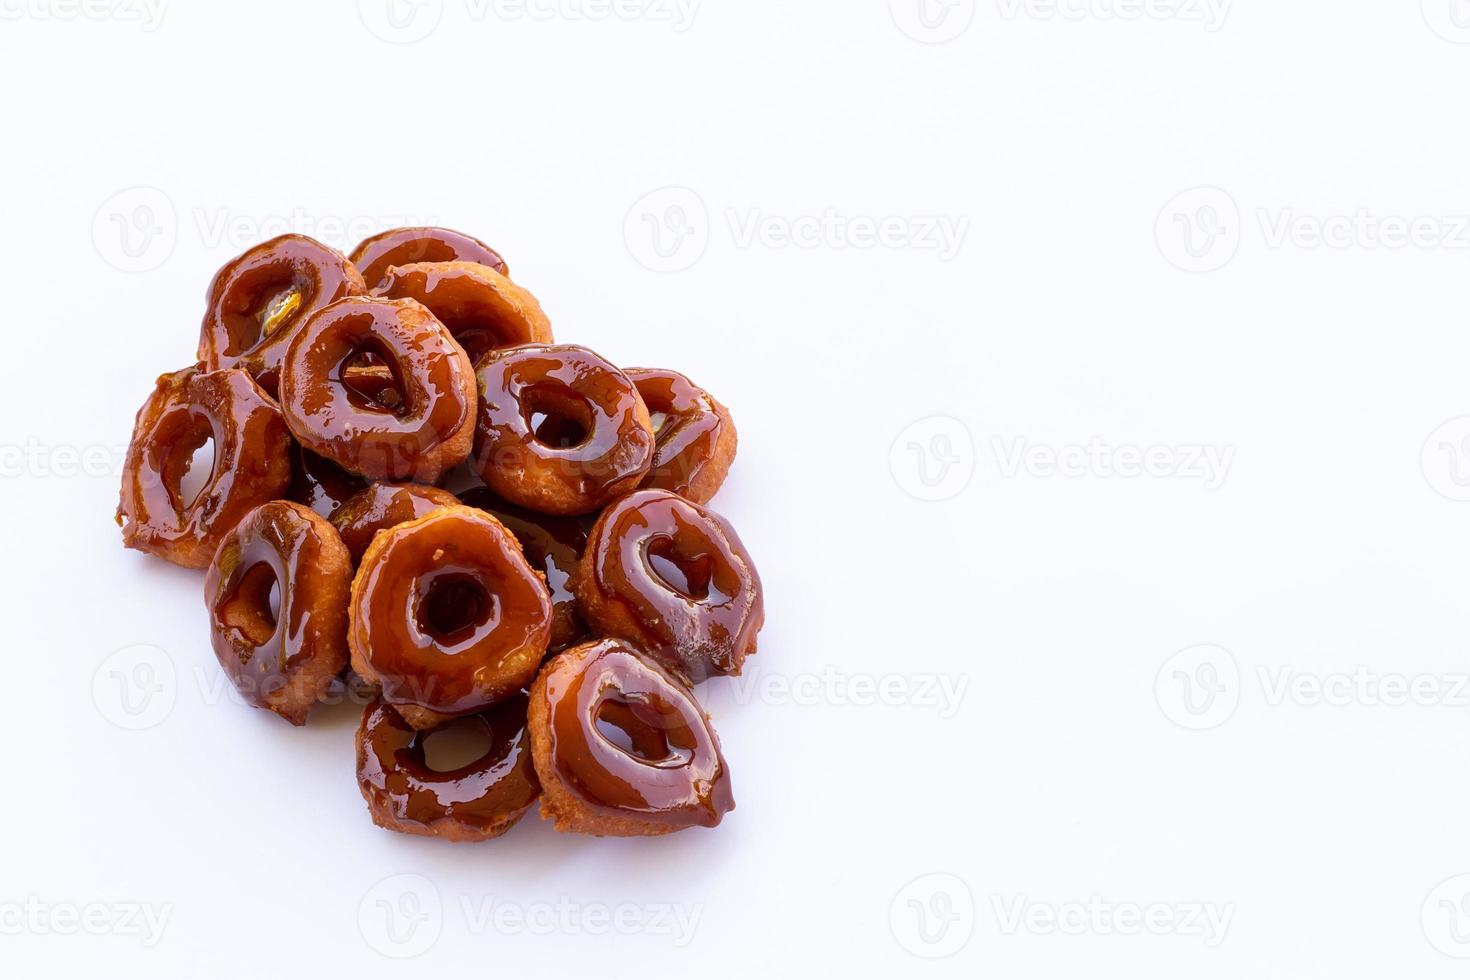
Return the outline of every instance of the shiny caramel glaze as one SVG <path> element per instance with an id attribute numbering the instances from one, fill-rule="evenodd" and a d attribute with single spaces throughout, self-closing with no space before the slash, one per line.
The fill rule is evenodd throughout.
<path id="1" fill-rule="evenodd" d="M 635 387 L 621 371 L 589 349 L 571 345 L 528 345 L 489 353 L 476 366 L 480 401 L 474 457 L 485 483 L 499 496 L 540 513 L 571 515 L 589 513 L 636 487 L 646 474 L 653 458 L 654 439 L 648 412 Z"/>
<path id="2" fill-rule="evenodd" d="M 555 653 L 589 637 L 587 627 L 580 614 L 570 581 L 585 547 L 589 523 L 587 519 L 538 514 L 500 499 L 486 487 L 480 486 L 461 492 L 458 499 L 465 504 L 490 513 L 516 536 L 531 567 L 544 575 L 551 596 L 553 615 L 549 652 Z"/>
<path id="3" fill-rule="evenodd" d="M 737 439 L 735 427 L 728 410 L 708 393 L 678 372 L 663 369 L 633 368 L 624 372 L 638 389 L 650 413 L 655 433 L 656 445 L 652 467 L 642 487 L 670 490 L 698 503 L 705 503 L 713 497 L 723 482 L 735 455 Z"/>
<path id="4" fill-rule="evenodd" d="M 395 831 L 465 841 L 480 841 L 500 836 L 528 810 L 540 793 L 526 730 L 527 698 L 518 694 L 468 718 L 482 725 L 491 742 L 485 756 L 452 771 L 440 772 L 428 766 L 425 744 L 434 731 L 416 731 L 388 704 L 380 700 L 366 707 L 356 738 L 357 780 L 375 824 Z"/>
<path id="5" fill-rule="evenodd" d="M 346 627 L 351 564 L 345 547 L 331 525 L 303 505 L 275 500 L 251 511 L 223 540 L 206 575 L 204 590 L 214 652 L 227 676 L 247 703 L 275 712 L 298 726 L 304 723 L 311 707 L 326 695 L 347 661 Z M 273 613 L 270 601 L 273 585 L 279 592 L 279 610 Z"/>
<path id="6" fill-rule="evenodd" d="M 354 562 L 360 559 L 377 532 L 424 516 L 441 507 L 459 505 L 459 499 L 447 491 L 425 485 L 374 483 L 347 501 L 331 518 Z"/>
<path id="7" fill-rule="evenodd" d="M 422 304 L 446 326 L 474 363 L 491 350 L 531 343 L 552 343 L 552 325 L 534 295 L 490 267 L 472 262 L 432 262 L 396 266 L 388 271 L 374 294 L 395 299 L 412 299 Z"/>
<path id="8" fill-rule="evenodd" d="M 629 638 L 695 683 L 711 675 L 738 674 L 747 655 L 755 651 L 758 632 L 764 621 L 763 596 L 757 569 L 732 527 L 723 517 L 667 490 L 640 490 L 617 501 L 600 514 L 572 584 L 584 616 L 595 632 Z"/>
<path id="9" fill-rule="evenodd" d="M 305 448 L 350 471 L 375 479 L 431 481 L 467 457 L 473 438 L 475 399 L 474 377 L 468 358 L 441 323 L 414 301 L 359 298 L 346 299 L 325 308 L 301 326 L 286 353 L 281 372 L 281 406 L 293 434 Z M 364 363 L 388 368 L 397 397 L 388 402 L 380 389 L 363 390 Z"/>
<path id="10" fill-rule="evenodd" d="M 290 484 L 284 496 L 288 500 L 306 505 L 321 517 L 330 518 L 343 504 L 368 486 L 368 481 L 357 474 L 348 472 L 332 462 L 306 450 L 292 440 L 290 453 L 292 473 Z"/>
<path id="11" fill-rule="evenodd" d="M 369 287 L 380 286 L 391 267 L 424 262 L 440 262 L 463 261 L 487 266 L 508 277 L 508 267 L 502 257 L 482 241 L 467 235 L 447 229 L 431 227 L 406 227 L 389 230 L 364 240 L 351 252 L 351 260 L 360 271 Z"/>
<path id="12" fill-rule="evenodd" d="M 561 831 L 616 836 L 664 834 L 694 826 L 714 827 L 734 805 L 728 770 L 714 730 L 684 681 L 624 640 L 604 639 L 574 647 L 548 661 L 531 689 L 529 719 L 535 766 L 543 787 L 542 812 Z"/>
<path id="13" fill-rule="evenodd" d="M 126 547 L 146 551 L 182 566 L 200 568 L 208 565 L 221 539 L 251 509 L 282 494 L 290 481 L 289 434 L 280 409 L 245 371 L 235 370 L 203 372 L 190 368 L 159 377 L 152 393 L 139 411 L 125 461 L 117 517 Z M 195 451 L 212 439 L 215 459 L 209 478 L 191 501 L 183 499 L 181 485 Z"/>
<path id="14" fill-rule="evenodd" d="M 208 369 L 238 367 L 250 372 L 268 393 L 276 394 L 281 359 L 295 331 L 313 314 L 336 300 L 365 293 L 367 288 L 357 268 L 336 250 L 303 235 L 285 235 L 255 246 L 222 267 L 212 281 L 207 296 L 207 307 L 201 328 L 198 356 Z"/>
<path id="15" fill-rule="evenodd" d="M 504 526 L 481 510 L 461 506 L 444 508 L 377 534 L 361 560 L 352 587 L 350 642 L 353 669 L 367 681 L 382 684 L 383 696 L 416 728 L 430 727 L 446 717 L 474 713 L 523 689 L 534 675 L 550 638 L 551 605 L 545 582 L 527 563 L 515 538 Z"/>

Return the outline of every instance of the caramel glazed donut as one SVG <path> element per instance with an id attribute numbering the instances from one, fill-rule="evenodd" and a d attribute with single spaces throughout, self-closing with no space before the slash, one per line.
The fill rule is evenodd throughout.
<path id="1" fill-rule="evenodd" d="M 322 699 L 347 662 L 346 611 L 352 568 L 348 551 L 331 525 L 309 509 L 297 503 L 276 500 L 252 510 L 223 540 L 206 575 L 204 593 L 210 620 L 212 646 L 223 670 L 248 704 L 273 711 L 296 725 L 303 725 L 312 706 Z M 273 585 L 280 593 L 279 612 L 271 613 L 270 597 Z"/>
<path id="2" fill-rule="evenodd" d="M 739 674 L 745 658 L 756 650 L 757 635 L 764 622 L 763 592 L 755 565 L 729 522 L 706 508 L 665 490 L 642 490 L 622 498 L 604 510 L 594 526 L 571 584 L 585 619 L 598 633 L 630 639 L 695 684 L 712 675 Z"/>
<path id="3" fill-rule="evenodd" d="M 304 448 L 351 472 L 375 479 L 433 482 L 468 456 L 473 442 L 476 399 L 474 375 L 468 357 L 442 324 L 417 302 L 353 297 L 328 305 L 300 327 L 288 348 L 281 369 L 281 407 L 292 433 Z M 380 392 L 368 393 L 351 377 L 352 366 L 369 356 L 385 363 L 399 397 L 390 402 Z"/>
<path id="4" fill-rule="evenodd" d="M 155 389 L 138 413 L 126 457 L 116 518 L 126 547 L 141 550 L 186 567 L 207 567 L 220 541 L 249 510 L 284 494 L 291 477 L 289 456 L 290 438 L 281 410 L 244 371 L 226 370 L 203 373 L 191 368 L 159 377 Z M 195 452 L 212 440 L 216 460 L 207 480 L 192 500 L 186 500 L 181 486 Z"/>
<path id="5" fill-rule="evenodd" d="M 543 790 L 541 816 L 553 820 L 558 831 L 607 836 L 661 835 L 694 826 L 714 827 L 734 805 L 728 770 L 714 730 L 683 680 L 621 639 L 604 639 L 574 647 L 548 661 L 531 688 L 528 720 L 534 763 Z"/>
<path id="6" fill-rule="evenodd" d="M 426 516 L 377 533 L 362 558 L 352 584 L 348 639 L 353 670 L 368 683 L 380 685 L 384 697 L 414 729 L 432 728 L 453 717 L 474 714 L 523 690 L 532 680 L 549 644 L 552 618 L 551 599 L 543 578 L 530 568 L 515 537 L 491 515 L 463 505 L 436 509 Z"/>

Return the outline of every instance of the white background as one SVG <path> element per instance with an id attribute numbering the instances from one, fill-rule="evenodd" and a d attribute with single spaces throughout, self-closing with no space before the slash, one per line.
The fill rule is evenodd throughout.
<path id="1" fill-rule="evenodd" d="M 1153 0 L 774 2 L 620 0 L 618 8 L 426 0 L 392 27 L 383 2 L 168 2 L 159 19 L 131 0 L 0 0 L 0 259 L 8 381 L 0 390 L 6 541 L 5 772 L 0 819 L 0 975 L 257 978 L 479 971 L 498 976 L 1453 977 L 1470 954 L 1470 700 L 1465 623 L 1470 601 L 1469 169 L 1470 3 Z M 191 361 L 209 276 L 257 239 L 296 229 L 346 249 L 361 235 L 403 222 L 448 224 L 490 240 L 547 308 L 559 339 L 587 344 L 620 363 L 681 368 L 733 408 L 740 458 L 714 506 L 734 521 L 764 575 L 769 619 L 748 679 L 701 687 L 731 764 L 738 807 L 717 830 L 625 841 L 560 836 L 531 815 L 502 840 L 474 847 L 401 837 L 373 828 L 353 780 L 351 706 L 320 711 L 303 730 L 229 699 L 207 643 L 199 575 L 121 548 L 112 519 L 120 449 L 155 375 Z M 159 935 L 131 919 L 134 904 L 167 918 Z"/>

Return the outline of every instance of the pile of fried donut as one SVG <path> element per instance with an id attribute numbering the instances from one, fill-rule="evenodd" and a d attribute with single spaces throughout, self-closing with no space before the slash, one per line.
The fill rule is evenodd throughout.
<path id="1" fill-rule="evenodd" d="M 717 823 L 734 806 L 727 763 L 692 687 L 711 676 L 738 674 L 764 622 L 762 584 L 732 525 L 705 506 L 723 483 L 736 451 L 736 432 L 728 409 L 682 374 L 662 369 L 621 369 L 586 347 L 557 343 L 538 299 L 512 279 L 502 257 L 480 240 L 442 228 L 413 227 L 376 234 L 347 255 L 298 234 L 258 244 L 222 267 L 209 287 L 195 366 L 161 376 L 136 417 L 116 513 L 126 546 L 206 573 L 204 591 L 214 653 L 243 700 L 301 726 L 314 705 L 350 689 L 368 700 L 356 736 L 357 778 L 375 823 L 391 830 L 454 840 L 484 840 L 501 835 L 535 803 L 558 831 L 611 836 L 654 835 Z M 479 759 L 450 768 L 430 766 L 428 739 L 452 725 L 473 728 L 486 747 Z M 212 441 L 213 464 L 192 463 Z"/>

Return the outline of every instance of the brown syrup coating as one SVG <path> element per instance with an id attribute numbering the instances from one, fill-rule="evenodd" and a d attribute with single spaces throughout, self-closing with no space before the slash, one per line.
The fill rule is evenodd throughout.
<path id="1" fill-rule="evenodd" d="M 204 592 L 210 620 L 212 646 L 222 668 L 247 703 L 276 713 L 296 725 L 303 725 L 312 706 L 327 696 L 347 661 L 347 606 L 352 568 L 346 549 L 332 526 L 303 505 L 276 500 L 253 509 L 223 540 L 206 575 Z M 272 587 L 279 592 L 279 610 L 271 612 Z"/>
<path id="2" fill-rule="evenodd" d="M 477 363 L 488 351 L 530 343 L 552 343 L 552 325 L 534 295 L 490 267 L 472 262 L 443 262 L 402 265 L 390 268 L 374 294 L 395 299 L 412 299 L 422 304 L 442 322 L 465 350 L 472 363 Z"/>
<path id="3" fill-rule="evenodd" d="M 478 363 L 476 371 L 480 401 L 474 456 L 484 482 L 499 496 L 540 513 L 575 515 L 592 512 L 639 485 L 653 460 L 654 439 L 649 414 L 635 387 L 621 371 L 592 351 L 572 345 L 526 346 L 491 352 Z"/>
<path id="4" fill-rule="evenodd" d="M 356 474 L 350 473 L 328 460 L 304 449 L 293 440 L 290 451 L 292 474 L 290 484 L 285 494 L 285 499 L 305 505 L 324 518 L 331 518 L 341 506 L 368 486 L 368 481 Z"/>
<path id="5" fill-rule="evenodd" d="M 325 308 L 301 326 L 286 353 L 281 372 L 281 406 L 292 432 L 305 448 L 348 470 L 374 479 L 432 481 L 467 457 L 473 441 L 476 397 L 473 372 L 464 351 L 432 315 L 416 302 L 352 297 Z M 388 401 L 380 387 L 365 388 L 366 379 L 381 374 L 364 368 L 387 367 L 396 396 Z"/>
<path id="6" fill-rule="evenodd" d="M 351 260 L 358 268 L 370 288 L 381 286 L 390 268 L 414 263 L 463 261 L 487 266 L 504 276 L 509 276 L 508 267 L 502 257 L 482 241 L 467 235 L 447 229 L 431 227 L 406 227 L 389 230 L 364 240 L 351 252 Z"/>
<path id="7" fill-rule="evenodd" d="M 224 535 L 251 509 L 283 494 L 290 480 L 290 437 L 279 407 L 244 371 L 228 370 L 203 373 L 191 368 L 160 376 L 151 395 L 138 412 L 124 467 L 117 520 L 123 527 L 124 544 L 187 567 L 207 567 Z M 215 457 L 211 474 L 192 500 L 185 500 L 180 488 L 195 451 L 212 439 Z"/>
<path id="8" fill-rule="evenodd" d="M 543 789 L 541 812 L 559 831 L 609 836 L 658 835 L 696 826 L 714 827 L 734 805 L 729 773 L 715 732 L 684 681 L 622 639 L 603 639 L 575 647 L 548 661 L 530 690 L 529 726 L 536 770 Z"/>
<path id="9" fill-rule="evenodd" d="M 377 534 L 361 560 L 352 587 L 349 640 L 353 670 L 370 683 L 382 684 L 383 696 L 415 728 L 431 728 L 449 717 L 475 713 L 522 690 L 534 675 L 550 640 L 551 602 L 544 580 L 528 565 L 514 536 L 494 518 L 476 509 L 460 506 L 444 508 Z"/>
<path id="10" fill-rule="evenodd" d="M 678 372 L 663 369 L 633 368 L 623 372 L 634 382 L 650 412 L 656 437 L 656 445 L 652 468 L 642 487 L 670 490 L 697 503 L 707 503 L 722 485 L 736 453 L 737 433 L 729 411 L 706 391 Z"/>
<path id="11" fill-rule="evenodd" d="M 209 370 L 236 367 L 249 371 L 269 394 L 276 394 L 281 359 L 296 330 L 315 312 L 342 298 L 366 293 L 366 285 L 356 267 L 339 252 L 303 235 L 285 235 L 255 246 L 222 267 L 212 281 L 207 296 L 207 308 L 201 327 L 198 357 Z"/>
<path id="12" fill-rule="evenodd" d="M 555 653 L 590 637 L 571 588 L 571 577 L 585 549 L 590 522 L 586 519 L 538 514 L 500 499 L 484 486 L 462 491 L 458 497 L 464 504 L 490 513 L 516 536 L 531 567 L 543 575 L 551 595 L 553 617 L 549 653 Z"/>
<path id="13" fill-rule="evenodd" d="M 424 516 L 441 507 L 459 505 L 460 500 L 448 491 L 424 485 L 374 483 L 350 499 L 332 515 L 331 521 L 338 531 L 354 562 L 360 559 L 378 532 Z"/>
<path id="14" fill-rule="evenodd" d="M 757 635 L 764 622 L 763 596 L 758 571 L 733 528 L 724 518 L 691 501 L 665 490 L 640 490 L 607 507 L 596 522 L 572 584 L 585 620 L 600 634 L 627 637 L 696 684 L 711 675 L 739 674 L 746 656 L 756 650 Z"/>
<path id="15" fill-rule="evenodd" d="M 540 793 L 527 732 L 527 698 L 519 694 L 465 720 L 482 725 L 490 744 L 484 756 L 453 770 L 442 772 L 429 767 L 425 745 L 434 732 L 414 730 L 389 704 L 379 700 L 366 708 L 356 736 L 357 780 L 375 824 L 390 830 L 457 841 L 483 841 L 504 834 L 533 804 Z"/>

